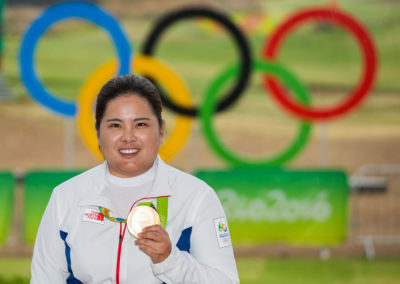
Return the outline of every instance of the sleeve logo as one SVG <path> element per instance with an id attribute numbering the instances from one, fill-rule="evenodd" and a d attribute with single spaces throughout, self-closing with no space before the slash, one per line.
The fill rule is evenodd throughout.
<path id="1" fill-rule="evenodd" d="M 229 246 L 231 245 L 231 241 L 228 226 L 225 218 L 219 218 L 214 220 L 214 223 L 216 231 L 218 243 L 220 248 L 224 247 Z"/>

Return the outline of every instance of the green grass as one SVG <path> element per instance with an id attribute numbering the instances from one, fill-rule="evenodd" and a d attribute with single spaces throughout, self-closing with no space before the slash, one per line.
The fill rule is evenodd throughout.
<path id="1" fill-rule="evenodd" d="M 236 259 L 240 277 L 242 284 L 262 284 L 266 283 L 281 284 L 385 284 L 398 284 L 400 280 L 400 259 L 377 259 L 370 261 L 363 259 L 333 258 L 335 259 L 325 260 L 302 258 L 287 258 L 289 259 L 273 258 L 241 257 Z M 30 259 L 26 258 L 0 258 L 0 284 L 8 284 L 27 283 L 30 276 Z"/>
<path id="2" fill-rule="evenodd" d="M 241 283 L 249 283 L 300 284 L 372 284 L 392 284 L 399 283 L 400 277 L 400 261 L 396 259 L 382 259 L 370 261 L 362 259 L 333 259 L 329 260 L 309 259 L 273 259 L 251 258 L 238 258 L 237 262 L 241 280 Z"/>
<path id="3" fill-rule="evenodd" d="M 0 284 L 16 284 L 29 283 L 30 273 L 30 268 L 31 258 L 20 258 L 14 257 L 6 258 L 2 257 L 4 258 L 0 258 Z"/>

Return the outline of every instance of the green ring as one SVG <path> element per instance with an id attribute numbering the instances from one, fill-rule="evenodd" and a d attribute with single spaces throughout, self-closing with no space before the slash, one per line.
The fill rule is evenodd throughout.
<path id="1" fill-rule="evenodd" d="M 284 164 L 294 158 L 305 146 L 309 138 L 312 126 L 310 122 L 305 121 L 301 121 L 296 137 L 288 147 L 274 156 L 268 158 L 252 159 L 240 156 L 225 147 L 218 139 L 213 128 L 212 121 L 212 117 L 216 109 L 216 98 L 222 88 L 229 78 L 236 76 L 239 72 L 239 66 L 233 66 L 221 73 L 211 84 L 206 94 L 201 111 L 201 121 L 203 131 L 212 150 L 223 159 L 229 162 L 233 165 L 248 166 L 276 166 Z M 261 61 L 255 61 L 252 65 L 252 70 L 263 71 L 275 75 L 281 79 L 286 86 L 290 88 L 298 100 L 307 105 L 310 105 L 311 100 L 304 85 L 291 74 L 278 64 Z"/>

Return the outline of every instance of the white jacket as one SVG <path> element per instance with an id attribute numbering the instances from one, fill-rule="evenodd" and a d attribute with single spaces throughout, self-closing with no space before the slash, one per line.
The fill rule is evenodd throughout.
<path id="1" fill-rule="evenodd" d="M 213 189 L 197 178 L 171 167 L 159 158 L 155 180 L 149 200 L 156 204 L 154 197 L 168 196 L 168 219 L 166 229 L 173 245 L 172 253 L 161 263 L 153 264 L 148 256 L 134 244 L 134 239 L 127 231 L 122 242 L 119 271 L 119 283 L 219 283 L 239 283 L 239 280 L 224 211 Z M 98 205 L 113 210 L 105 185 L 106 162 L 61 184 L 54 189 L 40 224 L 35 243 L 31 269 L 31 284 L 82 283 L 116 283 L 117 260 L 120 231 L 120 223 L 110 221 L 99 214 Z"/>

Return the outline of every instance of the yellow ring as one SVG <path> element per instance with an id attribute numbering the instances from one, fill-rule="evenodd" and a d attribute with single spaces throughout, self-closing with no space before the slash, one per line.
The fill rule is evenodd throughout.
<path id="1" fill-rule="evenodd" d="M 101 160 L 103 160 L 103 156 L 98 146 L 97 134 L 95 128 L 95 120 L 93 112 L 93 104 L 102 86 L 115 76 L 117 68 L 115 60 L 111 60 L 102 65 L 91 74 L 84 83 L 79 93 L 78 99 L 77 122 L 79 131 L 85 144 L 93 154 Z M 139 55 L 134 58 L 133 63 L 134 69 L 137 74 L 150 77 L 165 87 L 173 100 L 183 106 L 192 106 L 191 96 L 188 89 L 179 77 L 170 69 L 165 65 L 150 56 Z M 189 136 L 193 118 L 187 116 L 177 115 L 175 125 L 168 138 L 164 141 L 159 150 L 159 154 L 164 161 L 167 161 L 173 157 L 179 152 Z"/>

